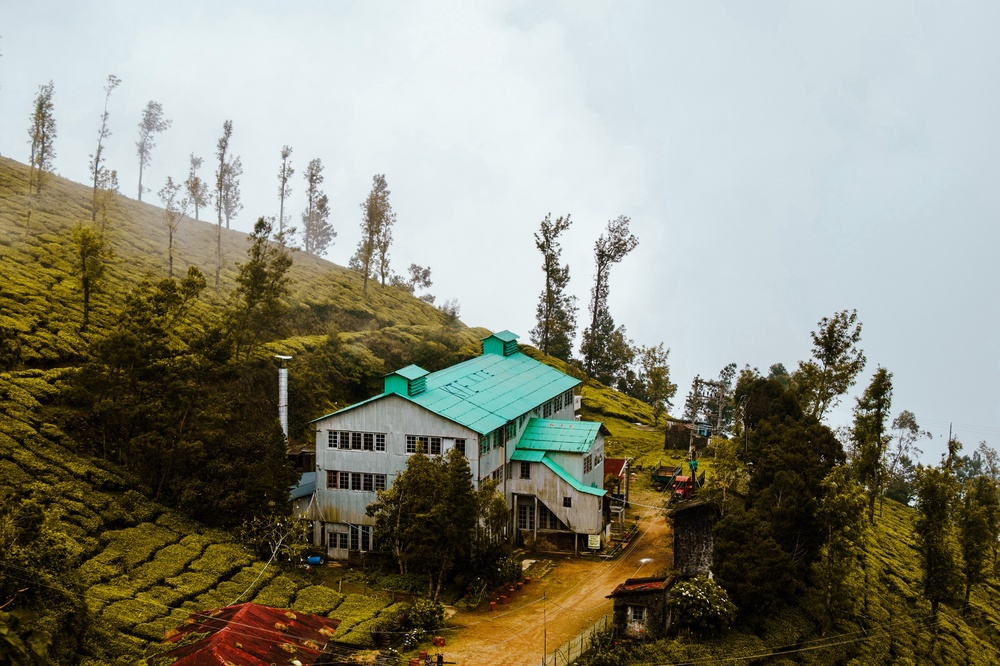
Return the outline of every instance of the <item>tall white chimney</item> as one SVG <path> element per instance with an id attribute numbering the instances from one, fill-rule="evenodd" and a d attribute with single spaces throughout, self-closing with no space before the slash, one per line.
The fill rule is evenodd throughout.
<path id="1" fill-rule="evenodd" d="M 279 418 L 282 430 L 286 439 L 288 438 L 288 407 L 287 384 L 288 374 L 287 365 L 287 361 L 291 360 L 292 356 L 274 355 L 279 364 L 278 377 L 278 404 Z"/>

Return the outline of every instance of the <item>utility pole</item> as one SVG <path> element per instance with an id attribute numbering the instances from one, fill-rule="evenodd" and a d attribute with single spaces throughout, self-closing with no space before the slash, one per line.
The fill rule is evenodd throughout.
<path id="1" fill-rule="evenodd" d="M 692 396 L 689 407 L 690 432 L 689 437 L 689 456 L 694 459 L 694 446 L 695 420 L 698 410 L 700 400 L 699 395 L 700 376 L 696 375 L 693 382 L 693 387 Z"/>

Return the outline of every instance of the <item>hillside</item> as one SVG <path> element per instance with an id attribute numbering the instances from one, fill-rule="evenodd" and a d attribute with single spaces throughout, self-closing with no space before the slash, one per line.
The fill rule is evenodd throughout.
<path id="1" fill-rule="evenodd" d="M 69 238 L 75 223 L 91 221 L 91 189 L 55 176 L 49 177 L 41 196 L 35 197 L 28 229 L 27 165 L 0 157 L 0 257 L 4 279 L 0 285 L 0 336 L 16 347 L 6 367 L 49 367 L 72 364 L 85 356 L 87 342 L 111 327 L 123 294 L 138 281 L 164 279 L 168 272 L 168 236 L 162 209 L 118 195 L 112 199 L 104 226 L 111 254 L 103 283 L 92 296 L 91 327 L 82 337 L 78 331 L 82 322 L 82 294 Z M 436 308 L 412 297 L 405 289 L 373 287 L 363 296 L 361 275 L 303 251 L 293 253 L 290 335 L 324 335 L 331 325 L 343 332 L 403 327 L 466 329 Z M 214 293 L 215 245 L 216 224 L 184 218 L 174 238 L 174 275 L 183 276 L 189 266 L 199 267 L 210 284 L 200 301 L 202 315 L 209 318 L 211 309 L 220 306 L 233 288 L 237 262 L 245 261 L 247 234 L 223 229 L 223 264 L 219 294 Z M 472 344 L 476 334 L 461 337 L 464 344 Z M 202 217 L 212 217 L 213 211 L 201 211 Z"/>

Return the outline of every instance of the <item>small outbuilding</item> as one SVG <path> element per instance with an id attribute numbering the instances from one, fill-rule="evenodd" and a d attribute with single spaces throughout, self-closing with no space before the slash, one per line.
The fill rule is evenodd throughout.
<path id="1" fill-rule="evenodd" d="M 645 638 L 656 639 L 665 636 L 670 626 L 670 613 L 667 604 L 669 593 L 675 582 L 675 576 L 663 577 L 639 578 L 628 579 L 617 587 L 608 597 L 613 600 L 613 614 L 615 628 L 619 635 L 631 638 Z"/>

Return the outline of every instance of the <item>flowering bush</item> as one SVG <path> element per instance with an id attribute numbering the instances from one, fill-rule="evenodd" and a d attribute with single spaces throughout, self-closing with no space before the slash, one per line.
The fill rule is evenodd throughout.
<path id="1" fill-rule="evenodd" d="M 735 618 L 737 608 L 730 600 L 726 591 L 708 577 L 698 577 L 687 581 L 680 582 L 673 587 L 668 600 L 674 625 L 702 635 L 712 633 L 729 627 Z"/>

